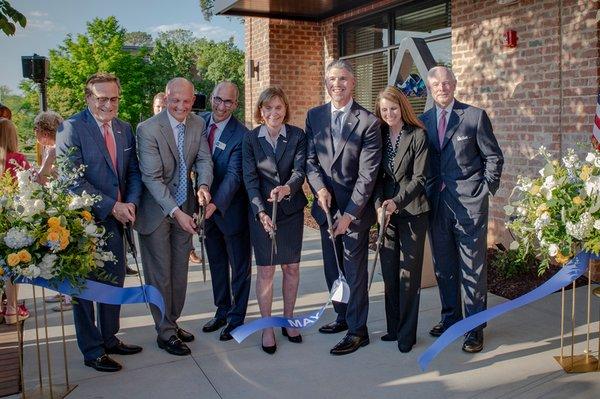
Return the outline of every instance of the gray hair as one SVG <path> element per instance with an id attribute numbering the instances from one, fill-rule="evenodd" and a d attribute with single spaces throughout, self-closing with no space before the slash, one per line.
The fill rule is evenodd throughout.
<path id="1" fill-rule="evenodd" d="M 437 77 L 436 76 L 443 71 L 447 72 L 450 76 L 453 82 L 457 84 L 457 80 L 452 70 L 449 68 L 445 66 L 435 66 L 428 71 L 427 76 L 427 81 L 428 83 L 431 78 Z"/>
<path id="2" fill-rule="evenodd" d="M 34 120 L 34 126 L 36 129 L 40 129 L 53 132 L 57 130 L 59 125 L 63 122 L 63 119 L 57 112 L 50 110 L 39 113 Z"/>
<path id="3" fill-rule="evenodd" d="M 353 78 L 355 77 L 353 68 L 352 67 L 350 63 L 344 59 L 340 59 L 330 62 L 327 66 L 325 72 L 325 76 L 327 76 L 330 70 L 334 68 L 339 69 L 344 69 L 351 74 Z"/>

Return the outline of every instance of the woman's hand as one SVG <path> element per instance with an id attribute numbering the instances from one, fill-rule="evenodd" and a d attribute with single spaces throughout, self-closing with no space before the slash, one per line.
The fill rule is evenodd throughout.
<path id="1" fill-rule="evenodd" d="M 273 231 L 274 227 L 271 219 L 267 214 L 265 211 L 259 213 L 259 219 L 262 224 L 263 228 L 267 233 L 271 233 Z"/>
<path id="2" fill-rule="evenodd" d="M 287 185 L 283 185 L 285 186 L 278 186 L 272 189 L 271 194 L 270 192 L 270 197 L 267 201 L 272 202 L 276 201 L 279 202 L 285 197 L 289 195 L 290 195 L 291 191 L 290 187 Z"/>
<path id="3" fill-rule="evenodd" d="M 378 220 L 381 220 L 382 215 L 380 214 L 385 211 L 385 222 L 386 226 L 389 221 L 391 215 L 397 211 L 397 207 L 394 201 L 390 199 L 388 199 L 383 202 L 381 207 L 377 209 L 377 212 Z"/>

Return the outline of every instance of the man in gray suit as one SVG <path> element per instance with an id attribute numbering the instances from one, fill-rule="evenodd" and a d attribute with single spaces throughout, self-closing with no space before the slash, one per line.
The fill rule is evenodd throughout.
<path id="1" fill-rule="evenodd" d="M 166 86 L 166 109 L 138 125 L 137 132 L 139 163 L 144 185 L 136 227 L 139 234 L 142 260 L 146 281 L 160 291 L 165 301 L 165 313 L 162 319 L 159 311 L 153 307 L 152 312 L 158 336 L 157 341 L 159 347 L 172 354 L 181 356 L 190 354 L 190 349 L 185 343 L 193 340 L 195 336 L 176 325 L 184 305 L 187 283 L 189 255 L 192 245 L 192 236 L 195 232 L 196 225 L 192 216 L 197 206 L 190 175 L 192 169 L 196 172 L 198 189 L 197 198 L 201 205 L 209 204 L 211 198 L 209 191 L 213 176 L 211 155 L 206 138 L 202 135 L 206 125 L 202 118 L 191 113 L 194 97 L 194 88 L 191 82 L 183 78 L 173 78 Z"/>
<path id="2" fill-rule="evenodd" d="M 432 336 L 438 336 L 463 317 L 461 294 L 461 284 L 464 291 L 465 317 L 485 310 L 487 305 L 487 267 L 486 263 L 488 214 L 488 197 L 497 191 L 503 166 L 503 154 L 494 135 L 490 120 L 484 110 L 460 102 L 454 98 L 456 79 L 451 70 L 442 66 L 432 68 L 427 75 L 427 85 L 436 105 L 421 116 L 428 133 L 430 152 L 430 177 L 427 183 L 427 194 L 432 206 L 430 229 L 430 236 L 436 274 L 442 304 L 441 321 L 429 331 Z M 483 332 L 484 324 L 466 334 L 462 349 L 467 352 L 473 353 L 483 350 Z"/>
<path id="3" fill-rule="evenodd" d="M 348 330 L 347 335 L 329 352 L 334 355 L 343 355 L 353 352 L 370 342 L 366 325 L 368 312 L 367 270 L 368 238 L 369 227 L 375 222 L 375 209 L 371 198 L 380 164 L 382 146 L 379 119 L 352 99 L 355 80 L 351 66 L 345 61 L 340 60 L 330 63 L 326 69 L 325 82 L 331 102 L 308 111 L 306 122 L 307 145 L 307 176 L 310 187 L 317 200 L 313 203 L 312 214 L 320 226 L 326 280 L 329 291 L 338 276 L 335 254 L 337 250 L 341 268 L 350 287 L 350 296 L 348 304 L 334 303 L 334 307 L 338 315 L 336 321 L 323 326 L 318 330 L 322 333 L 331 334 Z M 332 243 L 327 228 L 326 212 L 330 212 L 336 219 L 334 225 L 335 249 Z"/>

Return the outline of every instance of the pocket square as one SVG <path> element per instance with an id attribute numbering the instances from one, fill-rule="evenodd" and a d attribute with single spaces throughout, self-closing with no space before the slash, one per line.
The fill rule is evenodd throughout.
<path id="1" fill-rule="evenodd" d="M 467 136 L 458 136 L 457 139 L 457 141 L 461 141 L 469 139 L 469 137 Z"/>
<path id="2" fill-rule="evenodd" d="M 124 149 L 124 152 L 128 151 L 132 149 L 132 147 L 131 147 Z"/>

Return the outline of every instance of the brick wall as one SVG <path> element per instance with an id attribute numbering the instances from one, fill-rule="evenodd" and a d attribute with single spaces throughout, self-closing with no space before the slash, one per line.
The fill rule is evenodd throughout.
<path id="1" fill-rule="evenodd" d="M 458 79 L 457 98 L 488 110 L 495 132 L 505 156 L 505 165 L 500 189 L 491 202 L 490 236 L 488 242 L 508 241 L 508 234 L 504 228 L 504 214 L 502 208 L 507 202 L 518 175 L 536 176 L 542 161 L 530 159 L 542 144 L 559 156 L 578 142 L 589 142 L 598 88 L 598 25 L 596 21 L 598 2 L 585 0 L 522 0 L 511 6 L 498 5 L 496 0 L 454 0 L 452 4 L 452 41 L 453 69 Z M 502 46 L 502 34 L 508 29 L 516 30 L 519 38 L 518 46 L 512 49 Z"/>
<path id="2" fill-rule="evenodd" d="M 270 85 L 280 85 L 288 97 L 290 104 L 290 123 L 300 127 L 304 127 L 307 110 L 323 102 L 322 88 L 323 54 L 323 35 L 321 25 L 317 23 L 258 18 L 246 18 L 246 65 L 249 59 L 260 62 L 260 70 L 258 79 L 250 79 L 246 75 L 246 125 L 256 125 L 252 119 L 253 108 L 261 91 Z M 249 39 L 249 34 L 253 35 L 254 39 Z"/>

